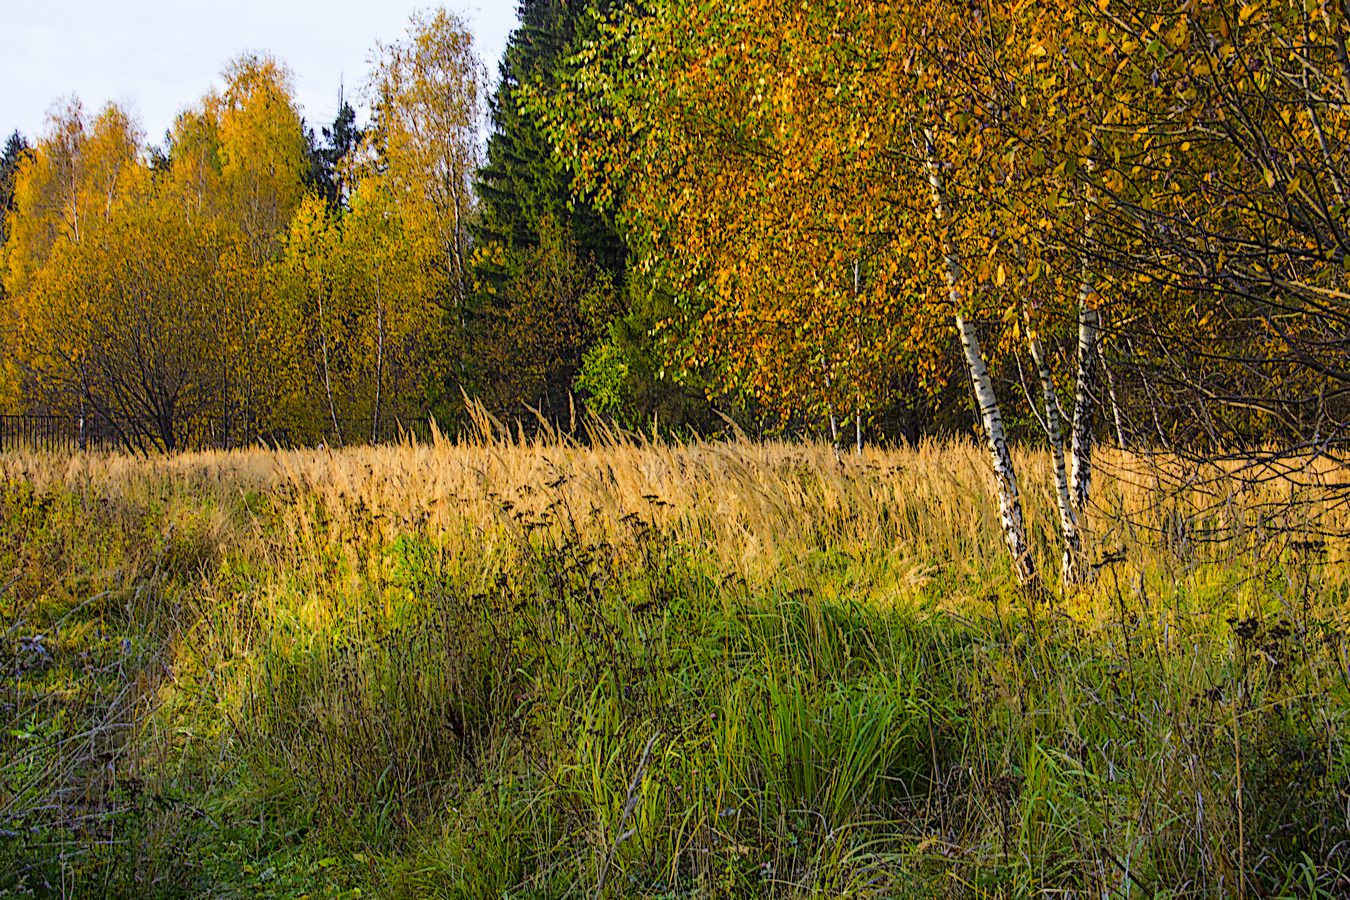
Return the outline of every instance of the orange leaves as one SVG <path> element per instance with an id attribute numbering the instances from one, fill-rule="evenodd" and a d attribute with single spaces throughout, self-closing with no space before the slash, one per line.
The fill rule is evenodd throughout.
<path id="1" fill-rule="evenodd" d="M 938 328 L 934 289 L 945 269 L 944 240 L 964 267 L 959 292 L 970 313 L 995 322 L 1025 301 L 1065 318 L 1078 293 L 1077 260 L 1090 243 L 1088 219 L 1120 209 L 1201 217 L 1215 179 L 1244 164 L 1213 136 L 1233 127 L 1213 86 L 1248 40 L 1287 49 L 1296 17 L 1276 3 L 1192 4 L 1177 14 L 1088 0 L 1048 0 L 976 5 L 948 0 L 888 3 L 657 0 L 602 38 L 625 48 L 617 65 L 590 55 L 552 112 L 555 138 L 586 188 L 616 202 L 629 233 L 647 236 L 643 265 L 672 290 L 691 321 L 687 344 L 692 360 L 720 368 L 729 383 L 754 387 L 785 409 L 816 408 L 846 376 L 872 386 L 884 382 L 899 358 L 936 357 L 950 337 Z M 917 138 L 926 127 L 935 130 L 934 151 L 958 212 L 941 223 L 932 214 Z M 1307 193 L 1311 182 L 1282 174 L 1291 165 L 1276 157 L 1249 184 L 1253 191 Z M 1289 108 L 1279 122 L 1315 158 L 1320 152 L 1312 121 Z M 1283 71 L 1265 61 L 1242 76 L 1240 91 L 1273 92 Z M 860 291 L 852 283 L 852 261 L 863 262 Z M 1336 141 L 1345 130 L 1338 114 L 1329 126 Z"/>

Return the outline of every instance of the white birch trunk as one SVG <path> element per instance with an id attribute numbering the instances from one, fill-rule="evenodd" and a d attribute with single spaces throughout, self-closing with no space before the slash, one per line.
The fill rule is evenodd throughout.
<path id="1" fill-rule="evenodd" d="M 1099 361 L 1104 374 L 1111 406 L 1117 441 L 1117 447 L 1122 450 L 1127 449 L 1127 445 L 1120 408 L 1115 389 L 1114 379 L 1104 359 Z"/>
<path id="2" fill-rule="evenodd" d="M 1040 382 L 1045 410 L 1045 425 L 1051 449 L 1061 533 L 1063 543 L 1061 565 L 1062 580 L 1065 585 L 1079 584 L 1084 576 L 1081 541 L 1077 516 L 1071 495 L 1069 479 L 1067 474 L 1065 449 L 1060 410 L 1054 386 L 1052 373 L 1042 343 L 1028 320 L 1030 351 Z"/>
<path id="3" fill-rule="evenodd" d="M 1100 315 L 1096 279 L 1085 248 L 1081 260 L 1081 280 L 1079 294 L 1076 382 L 1071 457 L 1072 498 L 1081 520 L 1085 517 L 1091 490 L 1094 404 L 1098 391 L 1100 356 Z M 1090 245 L 1093 238 L 1095 191 L 1090 181 L 1083 193 L 1085 241 Z M 1090 156 L 1087 164 L 1089 174 L 1095 170 L 1095 164 Z M 1092 147 L 1094 156 L 1098 145 L 1094 139 Z"/>
<path id="4" fill-rule="evenodd" d="M 831 442 L 837 462 L 841 460 L 841 435 L 837 417 L 832 402 L 828 401 L 826 403 Z M 831 380 L 826 367 L 824 376 L 825 392 L 828 396 L 831 386 Z"/>
<path id="5" fill-rule="evenodd" d="M 1097 307 L 1098 297 L 1085 261 L 1083 282 L 1080 292 L 1078 324 L 1077 366 L 1071 457 L 1073 502 L 1080 514 L 1085 511 L 1090 497 L 1092 466 L 1094 398 L 1098 388 L 1100 313 Z"/>
<path id="6" fill-rule="evenodd" d="M 992 463 L 1003 531 L 1014 565 L 1014 570 L 1020 584 L 1030 587 L 1038 581 L 1035 565 L 1028 543 L 1018 484 L 1008 447 L 998 399 L 984 359 L 976 328 L 961 313 L 963 299 L 960 285 L 963 277 L 961 259 L 951 231 L 951 221 L 945 186 L 932 132 L 926 128 L 924 134 L 926 160 L 934 210 L 940 228 L 945 264 L 945 275 L 949 298 L 956 311 L 956 322 L 969 375 Z"/>
<path id="7" fill-rule="evenodd" d="M 857 404 L 854 414 L 855 436 L 855 454 L 861 457 L 862 451 L 862 399 L 859 394 L 856 398 Z M 860 260 L 855 260 L 853 269 L 854 283 L 854 292 L 855 304 L 861 293 L 861 281 Z M 855 318 L 855 328 L 858 322 Z"/>

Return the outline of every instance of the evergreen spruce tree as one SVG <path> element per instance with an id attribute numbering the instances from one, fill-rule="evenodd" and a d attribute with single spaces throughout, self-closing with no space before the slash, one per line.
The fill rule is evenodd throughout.
<path id="1" fill-rule="evenodd" d="M 546 94 L 558 66 L 583 35 L 593 9 L 617 5 L 610 0 L 591 0 L 521 0 L 518 7 L 519 27 L 512 34 L 500 66 L 500 83 L 491 103 L 492 133 L 488 140 L 486 165 L 479 172 L 477 185 L 481 215 L 473 233 L 479 247 L 496 243 L 510 251 L 530 250 L 540 244 L 541 224 L 551 220 L 566 224 L 581 258 L 593 261 L 617 283 L 623 278 L 625 247 L 612 225 L 582 198 L 574 198 L 571 179 L 536 120 L 520 108 L 521 91 L 527 85 Z M 479 276 L 499 287 L 504 273 L 489 265 L 480 269 Z"/>
<path id="2" fill-rule="evenodd" d="M 6 141 L 3 151 L 0 151 L 0 246 L 3 246 L 6 235 L 6 220 L 14 208 L 14 193 L 16 173 L 21 160 L 31 149 L 24 137 L 16 129 Z"/>
<path id="3" fill-rule="evenodd" d="M 569 412 L 568 392 L 578 389 L 590 407 L 631 427 L 702 428 L 716 421 L 700 389 L 668 381 L 651 333 L 661 315 L 649 286 L 632 283 L 634 274 L 626 270 L 627 247 L 611 220 L 575 190 L 572 178 L 537 119 L 521 102 L 525 91 L 548 97 L 570 54 L 581 46 L 599 19 L 615 13 L 626 0 L 521 0 L 518 6 L 519 26 L 511 37 L 500 67 L 500 82 L 491 103 L 492 131 L 476 185 L 480 209 L 473 229 L 476 251 L 473 273 L 477 300 L 477 394 L 499 413 L 516 414 L 524 402 L 561 418 Z M 534 334 L 542 326 L 552 334 Z"/>
<path id="4" fill-rule="evenodd" d="M 356 126 L 356 115 L 354 109 L 345 99 L 344 92 L 339 90 L 339 108 L 332 125 L 321 127 L 322 142 L 310 128 L 306 129 L 310 169 L 306 179 L 307 185 L 334 207 L 345 205 L 347 198 L 347 186 L 341 164 L 346 157 L 359 146 L 364 131 Z"/>

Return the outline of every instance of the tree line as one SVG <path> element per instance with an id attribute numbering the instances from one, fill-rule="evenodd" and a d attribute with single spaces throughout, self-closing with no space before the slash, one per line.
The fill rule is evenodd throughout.
<path id="1" fill-rule="evenodd" d="M 286 443 L 369 441 L 397 431 L 390 424 L 435 421 L 448 433 L 465 424 L 465 394 L 506 419 L 571 418 L 585 401 L 635 427 L 706 428 L 714 420 L 704 394 L 661 376 L 646 333 L 652 322 L 630 323 L 634 352 L 588 381 L 581 377 L 584 356 L 627 314 L 625 245 L 608 217 L 573 193 L 573 179 L 534 117 L 520 106 L 524 84 L 545 85 L 572 51 L 598 32 L 589 7 L 552 1 L 524 3 L 493 93 L 465 21 L 442 10 L 415 15 L 400 40 L 378 46 L 362 90 L 371 118 L 363 129 L 345 98 L 334 122 L 316 132 L 301 117 L 287 68 L 271 56 L 243 55 L 225 68 L 224 85 L 181 113 L 160 145 L 150 146 L 135 120 L 114 104 L 92 115 L 76 98 L 56 108 L 33 145 L 14 132 L 0 157 L 0 355 L 0 408 L 5 412 L 98 419 L 138 446 L 246 445 L 261 438 Z"/>
<path id="2" fill-rule="evenodd" d="M 226 70 L 226 87 L 179 117 L 163 148 L 149 154 L 133 122 L 113 107 L 90 120 L 76 103 L 59 112 L 33 148 L 12 137 L 0 165 L 5 303 L 3 404 L 11 411 L 91 411 L 154 423 L 152 439 L 168 449 L 190 440 L 193 418 L 218 417 L 237 443 L 282 433 L 297 441 L 362 439 L 342 423 L 433 416 L 452 431 L 467 393 L 501 416 L 565 419 L 578 402 L 629 427 L 700 434 L 735 427 L 854 440 L 910 440 L 977 427 L 992 461 L 1009 546 L 1023 581 L 1035 581 L 1010 443 L 1047 440 L 1056 461 L 1064 576 L 1083 577 L 1079 525 L 1090 496 L 1094 441 L 1250 465 L 1329 458 L 1343 464 L 1350 416 L 1350 239 L 1346 216 L 1350 9 L 1333 0 L 1220 4 L 1117 0 L 817 2 L 654 0 L 524 0 L 492 94 L 464 23 L 443 12 L 415 17 L 405 38 L 379 49 L 367 86 L 372 123 L 359 132 L 349 106 L 320 137 L 305 129 L 279 61 L 245 56 Z"/>
<path id="3" fill-rule="evenodd" d="M 357 129 L 354 110 L 344 100 L 334 123 L 315 136 L 300 117 L 287 69 L 267 56 L 243 55 L 225 69 L 224 86 L 179 115 L 161 147 L 148 148 L 136 122 L 114 104 L 91 116 L 76 99 L 57 109 L 34 146 L 12 136 L 3 159 L 4 218 L 3 401 L 8 410 L 93 417 L 129 429 L 128 439 L 171 450 L 200 442 L 209 428 L 214 443 L 244 445 L 265 437 L 296 442 L 368 440 L 389 430 L 390 421 L 423 419 L 443 405 L 463 347 L 470 223 L 475 211 L 471 181 L 478 162 L 484 77 L 464 24 L 443 12 L 415 17 L 405 38 L 380 48 L 366 87 L 377 114 L 368 129 Z M 359 420 L 363 433 L 343 433 Z"/>

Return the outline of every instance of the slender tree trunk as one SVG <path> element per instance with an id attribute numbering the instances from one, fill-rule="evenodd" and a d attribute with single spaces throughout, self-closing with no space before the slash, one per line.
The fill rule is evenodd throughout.
<path id="1" fill-rule="evenodd" d="M 1083 282 L 1081 287 L 1078 321 L 1077 368 L 1072 443 L 1072 484 L 1074 505 L 1081 512 L 1085 511 L 1090 495 L 1092 468 L 1094 397 L 1098 390 L 1100 315 L 1095 284 L 1085 260 Z"/>
<path id="2" fill-rule="evenodd" d="M 1051 449 L 1061 533 L 1063 544 L 1061 567 L 1062 580 L 1065 585 L 1076 585 L 1083 580 L 1085 573 L 1082 563 L 1082 551 L 1078 520 L 1071 495 L 1069 479 L 1067 474 L 1065 449 L 1060 410 L 1053 381 L 1052 373 L 1041 341 L 1028 319 L 1030 352 L 1038 374 L 1045 410 L 1045 425 Z"/>
<path id="3" fill-rule="evenodd" d="M 257 362 L 246 354 L 244 373 L 245 395 L 245 406 L 242 425 L 242 446 L 248 446 L 257 440 L 259 431 L 259 406 L 258 402 L 259 390 L 257 380 Z M 254 323 L 248 326 L 250 333 L 247 338 L 245 353 L 250 354 L 261 345 L 257 321 L 253 317 L 247 316 Z"/>
<path id="4" fill-rule="evenodd" d="M 968 371 L 994 471 L 996 491 L 1000 509 L 1001 522 L 1019 583 L 1027 587 L 1038 582 L 1038 577 L 1028 543 L 1018 484 L 1007 442 L 999 404 L 992 380 L 988 373 L 975 325 L 958 313 L 956 322 Z M 959 289 L 948 287 L 954 301 L 959 298 Z"/>
<path id="5" fill-rule="evenodd" d="M 828 422 L 830 431 L 831 444 L 837 461 L 841 461 L 841 434 L 833 403 L 827 401 Z M 824 379 L 827 396 L 831 387 L 831 379 L 826 368 Z"/>
<path id="6" fill-rule="evenodd" d="M 384 325 L 380 278 L 377 272 L 376 279 L 377 344 L 376 373 L 376 382 L 372 420 L 371 441 L 372 445 L 378 443 L 382 395 Z"/>
<path id="7" fill-rule="evenodd" d="M 329 356 L 324 313 L 323 290 L 321 285 L 316 294 L 317 306 L 321 343 L 321 351 L 323 374 L 327 403 L 337 442 L 340 447 L 345 442 L 336 414 L 331 382 Z"/>
<path id="8" fill-rule="evenodd" d="M 1158 415 L 1158 401 L 1152 385 L 1147 379 L 1143 377 L 1144 392 L 1147 397 L 1151 416 L 1159 442 L 1158 447 L 1167 447 L 1171 443 Z"/>
<path id="9" fill-rule="evenodd" d="M 1117 447 L 1122 450 L 1127 449 L 1127 445 L 1120 408 L 1116 393 L 1114 379 L 1109 368 L 1105 363 L 1105 359 L 1100 359 L 1099 363 L 1104 374 L 1112 410 L 1113 421 L 1116 433 Z M 1100 344 L 1097 349 L 1101 350 Z"/>
<path id="10" fill-rule="evenodd" d="M 1014 563 L 1014 570 L 1020 584 L 1028 587 L 1038 583 L 1038 576 L 1028 543 L 1018 484 L 1007 442 L 1000 407 L 992 380 L 989 375 L 975 325 L 962 315 L 963 298 L 961 288 L 963 276 L 961 260 L 951 228 L 951 218 L 943 176 L 932 131 L 926 128 L 923 137 L 934 212 L 939 225 L 945 259 L 945 276 L 949 299 L 956 311 L 956 324 L 993 468 L 996 491 L 1005 538 Z"/>
<path id="11" fill-rule="evenodd" d="M 461 194 L 458 185 L 452 185 L 450 189 L 453 220 L 453 239 L 447 251 L 447 262 L 455 293 L 456 318 L 458 323 L 459 363 L 461 386 L 469 384 L 468 361 L 471 357 L 471 337 L 467 319 L 468 286 L 467 281 L 467 265 L 465 260 L 466 230 L 464 223 L 468 216 L 461 213 Z"/>
<path id="12" fill-rule="evenodd" d="M 230 398 L 229 394 L 230 384 L 229 375 L 228 354 L 222 354 L 221 361 L 221 449 L 230 449 Z"/>
<path id="13" fill-rule="evenodd" d="M 860 394 L 855 394 L 856 404 L 854 415 L 855 435 L 855 453 L 860 456 L 862 452 L 862 424 L 861 420 L 862 400 Z M 853 269 L 854 281 L 854 291 L 855 309 L 861 294 L 861 265 L 860 260 L 855 260 Z M 860 334 L 860 326 L 857 318 L 855 316 L 855 334 Z"/>
<path id="14" fill-rule="evenodd" d="M 1098 347 L 1100 317 L 1095 305 L 1095 292 L 1085 297 L 1079 311 L 1078 358 L 1072 444 L 1072 471 L 1074 502 L 1078 509 L 1084 510 L 1089 499 L 1092 473 L 1091 457 L 1093 442 L 1094 393 L 1097 389 Z"/>

